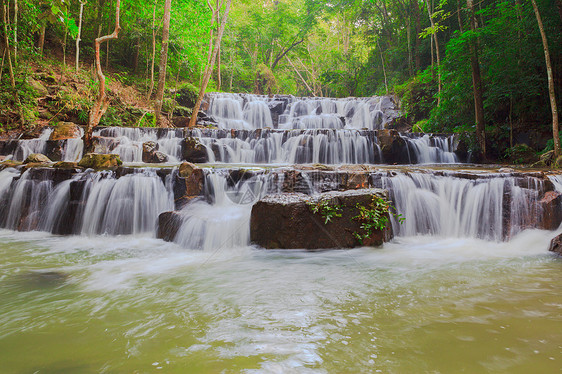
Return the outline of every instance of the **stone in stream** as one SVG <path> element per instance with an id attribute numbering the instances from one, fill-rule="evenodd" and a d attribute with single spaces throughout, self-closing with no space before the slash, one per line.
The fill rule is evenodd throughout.
<path id="1" fill-rule="evenodd" d="M 146 163 L 163 163 L 168 161 L 168 156 L 162 152 L 158 151 L 159 147 L 158 143 L 151 141 L 143 143 L 142 161 Z"/>
<path id="2" fill-rule="evenodd" d="M 202 169 L 191 163 L 187 162 L 183 162 L 180 166 L 176 177 L 173 184 L 174 198 L 177 209 L 180 209 L 188 203 L 195 197 L 200 196 L 203 192 L 204 181 L 205 177 Z"/>
<path id="3" fill-rule="evenodd" d="M 543 213 L 540 216 L 538 224 L 539 228 L 547 230 L 554 230 L 558 228 L 562 222 L 562 194 L 556 191 L 549 191 L 545 193 L 543 198 L 539 201 L 539 205 Z"/>
<path id="4" fill-rule="evenodd" d="M 51 163 L 51 160 L 46 156 L 42 154 L 34 153 L 35 154 L 30 154 L 25 160 L 22 164 L 31 164 L 29 163 L 38 164 Z"/>
<path id="5" fill-rule="evenodd" d="M 283 193 L 266 196 L 254 205 L 252 209 L 250 229 L 252 242 L 266 249 L 316 249 L 349 248 L 364 246 L 379 246 L 393 237 L 390 221 L 384 230 L 377 230 L 361 244 L 355 234 L 361 235 L 367 233 L 361 228 L 362 222 L 355 218 L 360 214 L 359 205 L 369 207 L 374 197 L 381 197 L 386 199 L 388 191 L 379 189 L 363 189 L 340 192 L 329 192 L 313 197 L 299 193 Z M 341 217 L 332 215 L 331 220 L 325 224 L 325 216 L 318 212 L 313 214 L 313 207 L 325 204 L 340 212 Z"/>
<path id="6" fill-rule="evenodd" d="M 187 137 L 182 143 L 182 155 L 183 159 L 189 162 L 196 163 L 203 163 L 208 162 L 208 158 L 207 151 L 204 145 L 200 143 L 198 139 L 194 137 Z"/>
<path id="7" fill-rule="evenodd" d="M 49 138 L 49 140 L 53 141 L 58 140 L 62 140 L 74 138 L 81 138 L 82 134 L 80 127 L 74 123 L 70 122 L 60 122 L 54 129 Z"/>
<path id="8" fill-rule="evenodd" d="M 123 164 L 118 155 L 112 154 L 106 154 L 88 153 L 79 161 L 78 166 L 86 168 L 90 168 L 95 170 L 104 169 L 114 169 Z"/>
<path id="9" fill-rule="evenodd" d="M 182 224 L 182 218 L 179 212 L 173 211 L 161 213 L 158 217 L 158 223 L 157 238 L 162 239 L 168 242 L 172 242 L 176 236 L 178 231 Z"/>
<path id="10" fill-rule="evenodd" d="M 400 135 L 397 131 L 393 130 L 379 130 L 377 133 L 377 137 L 380 145 L 382 156 L 385 162 L 389 164 L 405 164 L 409 163 L 408 157 L 407 146 L 406 142 Z"/>
<path id="11" fill-rule="evenodd" d="M 561 256 L 562 256 L 562 234 L 558 235 L 552 239 L 549 247 L 549 251 L 552 252 L 553 252 Z"/>

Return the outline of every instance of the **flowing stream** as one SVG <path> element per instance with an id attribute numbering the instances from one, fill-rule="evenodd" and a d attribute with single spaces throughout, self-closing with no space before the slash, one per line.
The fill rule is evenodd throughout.
<path id="1" fill-rule="evenodd" d="M 118 153 L 127 164 L 143 162 L 143 144 L 150 142 L 168 158 L 169 165 L 124 167 L 114 171 L 4 168 L 0 173 L 0 373 L 555 373 L 562 368 L 562 259 L 547 251 L 551 239 L 562 230 L 538 230 L 545 195 L 562 193 L 562 176 L 458 166 L 454 139 L 445 135 L 397 134 L 401 146 L 394 149 L 410 164 L 457 164 L 444 167 L 379 166 L 385 163 L 379 131 L 394 119 L 392 102 L 386 97 L 338 99 L 271 97 L 242 94 L 215 94 L 208 98 L 207 114 L 218 129 L 142 129 L 102 128 L 96 131 L 99 151 Z M 384 187 L 405 223 L 392 222 L 395 238 L 379 248 L 359 248 L 343 251 L 265 250 L 250 244 L 250 220 L 252 205 L 266 194 L 290 191 L 308 194 L 358 187 Z M 209 163 L 202 165 L 203 192 L 185 205 L 181 200 L 187 181 L 179 177 L 178 162 L 183 159 L 185 136 L 198 140 Z M 10 157 L 23 160 L 28 154 L 47 150 L 50 128 L 38 138 L 10 144 Z M 174 211 L 181 223 L 171 243 L 156 238 L 159 214 Z M 83 152 L 78 139 L 63 144 L 61 159 L 74 160 Z M 306 163 L 349 164 L 344 167 L 287 166 Z"/>

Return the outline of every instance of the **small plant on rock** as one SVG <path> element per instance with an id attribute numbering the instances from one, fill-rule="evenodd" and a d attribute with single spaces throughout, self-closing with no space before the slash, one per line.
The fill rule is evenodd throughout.
<path id="1" fill-rule="evenodd" d="M 359 214 L 351 219 L 358 222 L 359 222 L 363 233 L 354 232 L 353 234 L 362 245 L 365 239 L 370 238 L 375 231 L 381 231 L 385 229 L 390 219 L 391 214 L 397 219 L 399 223 L 403 223 L 405 219 L 402 215 L 396 213 L 396 208 L 390 205 L 388 201 L 381 197 L 375 195 L 369 205 L 365 206 L 358 203 L 356 206 L 359 210 Z"/>
<path id="2" fill-rule="evenodd" d="M 307 203 L 310 210 L 313 214 L 320 213 L 324 220 L 324 224 L 331 222 L 332 218 L 342 218 L 343 207 L 340 205 L 330 205 L 330 202 L 327 200 L 323 200 L 316 203 L 312 202 Z"/>

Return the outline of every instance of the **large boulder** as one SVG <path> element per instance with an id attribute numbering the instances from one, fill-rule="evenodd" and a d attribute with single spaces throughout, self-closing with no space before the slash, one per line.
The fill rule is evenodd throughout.
<path id="1" fill-rule="evenodd" d="M 562 234 L 560 234 L 552 239 L 550 244 L 549 251 L 550 251 L 562 256 Z"/>
<path id="2" fill-rule="evenodd" d="M 83 135 L 79 126 L 71 122 L 60 122 L 54 129 L 49 138 L 49 140 L 61 140 L 73 138 L 79 138 Z"/>
<path id="3" fill-rule="evenodd" d="M 377 246 L 392 238 L 392 230 L 389 221 L 384 230 L 373 230 L 368 237 L 358 238 L 368 234 L 361 226 L 366 223 L 360 216 L 361 206 L 368 210 L 372 209 L 373 198 L 386 198 L 388 192 L 378 189 L 364 189 L 360 190 L 337 192 L 329 192 L 313 197 L 300 193 L 287 193 L 268 195 L 253 206 L 251 217 L 251 241 L 267 249 L 312 249 L 351 248 L 361 246 Z"/>
<path id="4" fill-rule="evenodd" d="M 29 163 L 40 164 L 51 163 L 52 161 L 46 156 L 42 154 L 34 153 L 36 154 L 31 154 L 27 157 L 23 163 L 24 164 L 31 164 Z"/>
<path id="5" fill-rule="evenodd" d="M 180 209 L 188 203 L 194 198 L 203 194 L 203 190 L 205 177 L 203 170 L 191 163 L 183 162 L 180 166 L 174 184 L 174 198 L 176 203 L 176 207 Z"/>
<path id="6" fill-rule="evenodd" d="M 157 142 L 151 141 L 143 143 L 142 161 L 146 163 L 163 163 L 168 161 L 168 156 L 162 152 L 158 151 L 159 146 Z"/>
<path id="7" fill-rule="evenodd" d="M 106 154 L 88 153 L 78 162 L 78 166 L 86 168 L 90 168 L 95 170 L 104 169 L 115 169 L 123 164 L 118 155 L 112 154 Z"/>
<path id="8" fill-rule="evenodd" d="M 182 155 L 183 159 L 189 162 L 194 163 L 203 163 L 208 162 L 208 157 L 206 147 L 196 138 L 192 137 L 188 137 L 183 141 L 182 148 Z"/>
<path id="9" fill-rule="evenodd" d="M 554 230 L 558 228 L 562 222 L 562 194 L 556 191 L 550 191 L 546 192 L 544 196 L 539 202 L 540 209 L 542 210 L 539 222 L 539 228 L 547 230 Z"/>
<path id="10" fill-rule="evenodd" d="M 176 236 L 178 231 L 182 224 L 182 218 L 179 212 L 171 211 L 169 212 L 165 212 L 160 214 L 158 218 L 158 223 L 157 238 L 162 239 L 165 241 L 172 242 Z"/>
<path id="11" fill-rule="evenodd" d="M 404 164 L 411 163 L 408 156 L 407 143 L 396 130 L 378 130 L 377 136 L 381 150 L 382 156 L 385 163 L 392 164 Z M 416 160 L 410 160 L 413 162 Z"/>

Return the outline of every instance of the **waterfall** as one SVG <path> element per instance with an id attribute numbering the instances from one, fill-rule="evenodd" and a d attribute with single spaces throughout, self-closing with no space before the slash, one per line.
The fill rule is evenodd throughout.
<path id="1" fill-rule="evenodd" d="M 454 136 L 436 136 L 425 134 L 405 134 L 400 137 L 405 140 L 410 161 L 410 163 L 427 164 L 443 163 L 446 164 L 457 163 L 460 161 L 454 151 Z"/>
<path id="2" fill-rule="evenodd" d="M 118 154 L 123 162 L 134 163 L 138 163 L 142 162 L 143 150 L 143 143 L 150 142 L 156 143 L 158 151 L 164 153 L 168 158 L 168 162 L 177 163 L 182 158 L 181 153 L 181 146 L 184 136 L 184 131 L 180 129 L 136 128 L 109 127 L 94 131 L 94 135 L 98 140 L 98 153 L 109 153 Z"/>
<path id="3" fill-rule="evenodd" d="M 207 171 L 205 185 L 205 198 L 193 202 L 186 206 L 180 213 L 182 222 L 174 241 L 186 248 L 194 249 L 215 250 L 245 246 L 250 243 L 250 217 L 253 204 L 259 200 L 270 188 L 268 176 L 261 174 L 237 181 L 233 180 L 226 171 Z"/>
<path id="4" fill-rule="evenodd" d="M 81 233 L 87 235 L 102 234 L 115 235 L 154 232 L 159 214 L 174 209 L 174 200 L 171 186 L 165 184 L 155 170 L 147 169 L 134 170 L 132 174 L 118 176 L 113 172 L 85 172 L 77 173 L 58 183 L 49 169 L 31 169 L 24 172 L 19 178 L 14 169 L 7 169 L 0 172 L 0 201 L 6 202 L 7 211 L 1 210 L 5 218 L 0 221 L 1 226 L 9 229 L 22 231 L 35 230 L 68 234 Z"/>
<path id="5" fill-rule="evenodd" d="M 401 225 L 393 218 L 392 223 L 395 234 L 400 236 L 431 235 L 447 237 L 470 237 L 498 241 L 511 237 L 526 228 L 536 226 L 540 209 L 538 205 L 539 195 L 544 192 L 544 182 L 531 177 L 532 188 L 524 188 L 518 185 L 514 177 L 498 175 L 492 175 L 486 178 L 472 179 L 459 178 L 452 175 L 439 176 L 427 173 L 403 173 L 383 178 L 383 187 L 389 189 L 396 212 L 406 219 Z"/>
<path id="6" fill-rule="evenodd" d="M 15 152 L 14 150 L 13 158 L 14 160 L 21 161 L 25 160 L 30 154 L 39 153 L 45 153 L 48 141 L 50 136 L 54 129 L 46 126 L 42 131 L 40 137 L 33 139 L 27 139 L 19 140 Z"/>
<path id="7" fill-rule="evenodd" d="M 206 148 L 210 162 L 283 164 L 300 163 L 347 164 L 373 164 L 381 161 L 382 157 L 375 133 L 367 133 L 355 130 L 296 130 L 284 131 L 263 129 L 265 130 L 228 132 L 213 130 L 191 130 L 191 135 L 199 140 Z"/>

